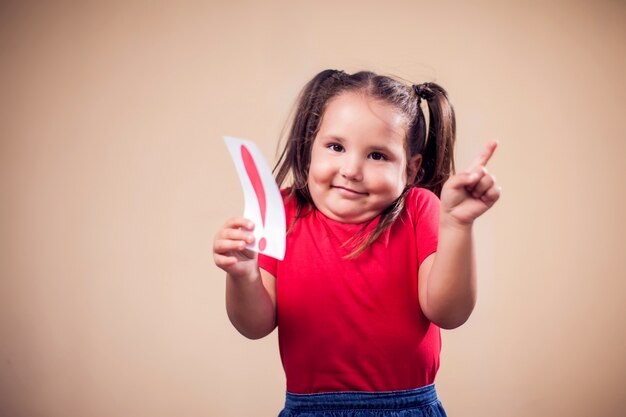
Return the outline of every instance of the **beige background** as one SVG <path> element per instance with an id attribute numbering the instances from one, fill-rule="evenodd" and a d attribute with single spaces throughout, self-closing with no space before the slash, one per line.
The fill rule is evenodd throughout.
<path id="1" fill-rule="evenodd" d="M 230 326 L 223 307 L 224 275 L 212 263 L 211 242 L 218 225 L 243 209 L 242 191 L 220 136 L 227 134 L 254 139 L 273 163 L 280 133 L 300 86 L 322 68 L 371 69 L 417 81 L 435 80 L 448 88 L 458 113 L 457 163 L 463 168 L 491 137 L 502 142 L 490 166 L 504 190 L 501 203 L 477 223 L 480 299 L 474 315 L 464 327 L 444 333 L 442 365 L 436 384 L 450 416 L 618 416 L 626 414 L 625 254 L 626 6 L 622 1 L 576 2 L 298 1 L 98 3 L 0 2 L 0 417 L 274 416 L 282 406 L 284 381 L 274 334 L 261 341 L 247 341 Z"/>

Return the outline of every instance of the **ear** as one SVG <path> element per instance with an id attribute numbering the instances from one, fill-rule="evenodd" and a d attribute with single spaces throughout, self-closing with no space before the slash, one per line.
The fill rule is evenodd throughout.
<path id="1" fill-rule="evenodd" d="M 417 154 L 410 158 L 407 163 L 407 184 L 413 184 L 415 181 L 420 168 L 422 163 L 422 159 L 423 159 L 421 154 Z"/>

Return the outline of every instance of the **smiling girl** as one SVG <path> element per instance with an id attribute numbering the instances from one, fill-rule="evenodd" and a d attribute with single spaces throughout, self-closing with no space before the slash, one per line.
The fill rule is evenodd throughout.
<path id="1" fill-rule="evenodd" d="M 472 235 L 473 222 L 499 199 L 500 189 L 485 168 L 498 143 L 492 142 L 465 172 L 454 174 L 455 117 L 445 90 L 435 83 L 411 85 L 369 72 L 347 73 L 328 69 L 316 75 L 301 92 L 289 138 L 277 166 L 277 183 L 282 186 L 289 177 L 292 183 L 283 192 L 288 231 L 285 257 L 282 262 L 244 249 L 253 240 L 251 220 L 233 217 L 217 232 L 214 243 L 214 263 L 227 272 L 226 301 L 229 318 L 238 331 L 250 338 L 262 338 L 278 326 L 280 351 L 287 382 L 286 406 L 279 416 L 446 416 L 434 387 L 441 346 L 440 328 L 453 329 L 467 321 L 476 303 L 476 273 Z M 429 118 L 427 125 L 421 102 L 426 101 Z"/>

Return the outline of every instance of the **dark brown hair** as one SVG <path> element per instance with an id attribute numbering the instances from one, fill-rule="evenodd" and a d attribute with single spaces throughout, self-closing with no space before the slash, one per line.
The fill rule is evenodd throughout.
<path id="1" fill-rule="evenodd" d="M 350 74 L 336 70 L 324 70 L 313 77 L 305 86 L 299 96 L 293 116 L 293 122 L 284 148 L 274 169 L 277 182 L 280 188 L 291 174 L 292 183 L 290 193 L 287 198 L 295 198 L 297 207 L 296 219 L 301 216 L 304 209 L 315 209 L 307 184 L 312 145 L 318 132 L 325 109 L 330 99 L 346 92 L 361 92 L 372 98 L 393 105 L 408 121 L 406 142 L 407 160 L 422 154 L 422 162 L 418 172 L 407 172 L 407 186 L 399 198 L 381 213 L 380 221 L 370 233 L 359 233 L 346 244 L 352 244 L 354 248 L 348 257 L 353 258 L 359 255 L 373 242 L 397 219 L 405 205 L 405 198 L 410 188 L 415 186 L 429 189 L 439 197 L 444 183 L 454 171 L 453 150 L 456 132 L 456 125 L 454 111 L 446 92 L 442 87 L 434 83 L 411 85 L 396 79 L 366 71 Z M 428 110 L 428 125 L 421 105 L 422 98 L 426 101 Z"/>

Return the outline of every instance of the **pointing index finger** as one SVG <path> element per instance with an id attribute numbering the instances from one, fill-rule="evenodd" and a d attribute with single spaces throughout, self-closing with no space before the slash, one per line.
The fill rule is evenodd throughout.
<path id="1" fill-rule="evenodd" d="M 470 166 L 467 170 L 467 172 L 470 172 L 476 168 L 480 166 L 486 166 L 496 149 L 498 145 L 498 140 L 494 140 L 489 142 L 483 152 L 472 162 Z"/>

